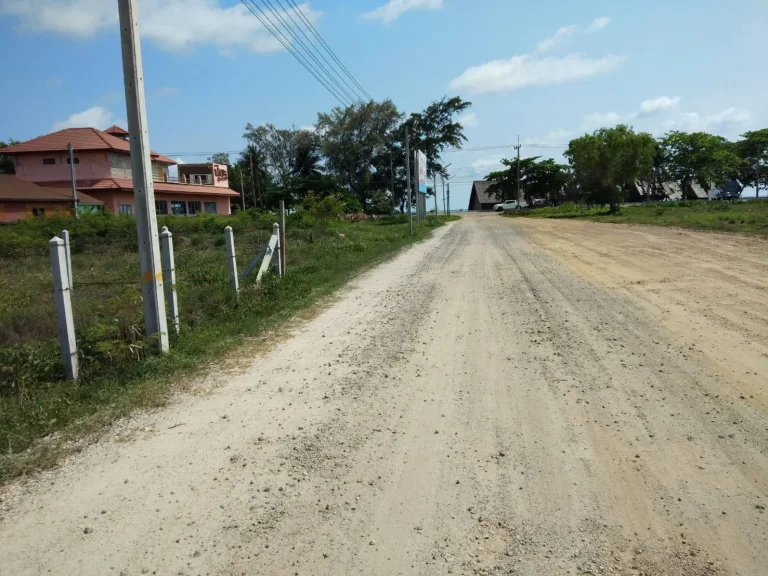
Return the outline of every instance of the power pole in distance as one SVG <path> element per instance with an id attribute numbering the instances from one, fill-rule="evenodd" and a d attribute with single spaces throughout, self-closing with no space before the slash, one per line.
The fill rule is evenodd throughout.
<path id="1" fill-rule="evenodd" d="M 236 164 L 237 167 L 239 171 L 241 183 L 241 208 L 244 212 L 245 211 L 245 207 L 244 186 L 244 180 L 242 168 L 240 165 Z"/>
<path id="2" fill-rule="evenodd" d="M 447 189 L 447 215 L 450 216 L 450 182 L 448 182 Z"/>
<path id="3" fill-rule="evenodd" d="M 407 204 L 409 216 L 409 233 L 413 235 L 413 220 L 411 198 L 412 193 L 411 188 L 410 161 L 409 135 L 407 125 L 405 129 L 406 163 L 407 169 Z"/>
<path id="4" fill-rule="evenodd" d="M 77 193 L 76 186 L 75 161 L 74 158 L 74 149 L 71 143 L 68 143 L 68 149 L 70 166 L 71 178 L 72 193 L 73 203 L 73 212 L 75 219 L 79 218 Z"/>
<path id="5" fill-rule="evenodd" d="M 514 147 L 517 152 L 517 196 L 518 206 L 522 202 L 521 193 L 521 185 L 520 162 L 520 152 L 521 146 L 519 142 L 519 134 L 518 136 L 518 144 Z"/>
<path id="6" fill-rule="evenodd" d="M 433 174 L 433 191 L 434 195 L 435 211 L 435 217 L 438 217 L 438 204 L 437 200 L 436 181 L 436 174 Z"/>
<path id="7" fill-rule="evenodd" d="M 254 208 L 256 208 L 258 203 L 257 191 L 256 184 L 256 177 L 254 169 L 253 155 L 249 149 L 249 158 L 251 171 L 254 202 Z"/>
<path id="8" fill-rule="evenodd" d="M 168 352 L 169 345 L 158 232 L 157 227 L 146 113 L 143 70 L 137 14 L 137 0 L 118 0 L 122 55 L 132 169 L 140 267 L 144 313 L 145 333 L 149 336 L 157 336 L 157 347 L 163 352 Z"/>
<path id="9" fill-rule="evenodd" d="M 446 205 L 445 184 L 445 179 L 441 174 L 442 189 L 443 201 L 444 211 L 444 215 L 447 215 Z"/>

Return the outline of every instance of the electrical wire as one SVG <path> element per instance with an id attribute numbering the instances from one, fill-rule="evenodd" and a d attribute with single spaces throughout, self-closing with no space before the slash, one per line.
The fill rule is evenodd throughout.
<path id="1" fill-rule="evenodd" d="M 340 67 L 344 72 L 363 94 L 367 97 L 368 101 L 374 100 L 372 96 L 368 93 L 346 67 L 339 59 L 334 52 L 312 24 L 300 9 L 294 0 L 287 0 L 288 3 L 292 5 L 293 10 L 307 25 L 312 33 L 320 42 L 330 56 Z"/>
<path id="2" fill-rule="evenodd" d="M 305 55 L 312 59 L 316 65 L 315 69 L 319 68 L 324 74 L 324 78 L 335 86 L 344 95 L 346 99 L 353 103 L 359 100 L 356 96 L 352 96 L 345 86 L 338 82 L 318 59 L 312 49 L 305 44 L 301 37 L 296 34 L 294 28 L 283 16 L 280 11 L 276 9 L 270 0 L 261 0 L 261 5 L 267 8 L 274 18 L 280 22 L 284 31 L 287 33 L 288 37 L 293 38 L 296 42 L 293 47 L 298 50 L 303 49 Z M 290 17 L 290 15 L 283 8 L 283 12 Z M 302 29 L 298 30 L 306 37 Z M 291 17 L 291 21 L 295 22 Z"/>
<path id="3" fill-rule="evenodd" d="M 356 91 L 354 86 L 350 85 L 349 81 L 344 79 L 335 66 L 329 62 L 327 58 L 316 48 L 313 42 L 304 30 L 305 26 L 302 22 L 298 22 L 287 8 L 283 5 L 282 0 L 275 0 L 289 20 L 295 25 L 295 29 L 299 31 L 306 41 L 312 51 L 309 55 L 317 54 L 315 55 L 320 56 L 330 69 L 337 77 L 341 84 L 337 82 L 337 86 L 343 86 L 346 94 L 359 103 L 363 105 L 365 97 L 361 97 L 359 93 Z M 313 56 L 313 59 L 324 69 L 326 68 Z"/>
<path id="4" fill-rule="evenodd" d="M 257 18 L 264 28 L 270 32 L 281 44 L 286 50 L 290 52 L 303 67 L 344 106 L 350 106 L 346 101 L 315 72 L 312 66 L 300 55 L 294 50 L 290 44 L 277 29 L 272 29 L 271 22 L 259 7 L 254 4 L 252 0 L 240 0 L 243 5 Z M 205 155 L 196 153 L 189 153 L 188 156 L 199 155 Z M 270 24 L 265 21 L 266 17 Z"/>

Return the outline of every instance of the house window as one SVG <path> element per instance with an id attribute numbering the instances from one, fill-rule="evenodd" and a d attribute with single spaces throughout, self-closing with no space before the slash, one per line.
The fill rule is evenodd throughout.
<path id="1" fill-rule="evenodd" d="M 74 164 L 79 164 L 79 159 L 80 158 L 76 157 L 74 159 Z M 67 160 L 67 164 L 71 164 L 72 163 L 70 158 L 68 156 Z"/>
<path id="2" fill-rule="evenodd" d="M 44 217 L 45 215 L 45 209 L 41 207 L 35 207 L 37 208 L 32 208 L 32 215 L 35 217 Z"/>
<path id="3" fill-rule="evenodd" d="M 88 214 L 97 213 L 101 211 L 101 206 L 97 204 L 84 204 L 78 202 L 77 209 L 78 207 L 78 213 L 83 214 Z"/>
<path id="4" fill-rule="evenodd" d="M 44 158 L 43 160 L 43 164 L 46 165 L 54 165 L 56 162 L 55 158 Z"/>
<path id="5" fill-rule="evenodd" d="M 128 204 L 120 204 L 118 207 L 118 211 L 120 215 L 132 216 L 132 205 Z"/>
<path id="6" fill-rule="evenodd" d="M 205 202 L 205 212 L 208 214 L 217 214 L 217 203 L 215 202 Z"/>
<path id="7" fill-rule="evenodd" d="M 190 201 L 186 204 L 188 204 L 188 214 L 191 215 L 196 215 L 202 212 L 201 206 L 201 202 L 199 201 Z"/>
<path id="8" fill-rule="evenodd" d="M 171 214 L 176 215 L 187 215 L 186 206 L 186 201 L 171 201 Z"/>
<path id="9" fill-rule="evenodd" d="M 194 184 L 200 184 L 202 185 L 209 184 L 211 176 L 203 174 L 204 175 L 197 174 L 193 176 L 193 180 Z"/>
<path id="10" fill-rule="evenodd" d="M 155 200 L 156 211 L 156 215 L 168 215 L 168 202 L 165 200 Z"/>

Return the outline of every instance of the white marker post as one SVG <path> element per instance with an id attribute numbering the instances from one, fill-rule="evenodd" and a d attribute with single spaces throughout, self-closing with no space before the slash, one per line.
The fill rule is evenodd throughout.
<path id="1" fill-rule="evenodd" d="M 77 380 L 79 376 L 79 366 L 71 300 L 71 293 L 68 278 L 66 263 L 66 253 L 64 241 L 60 238 L 54 236 L 49 243 L 54 290 L 54 298 L 57 312 L 60 349 L 62 359 L 67 380 Z"/>
<path id="2" fill-rule="evenodd" d="M 239 292 L 239 281 L 237 269 L 235 246 L 233 235 L 233 231 L 231 226 L 227 226 L 225 229 L 225 241 L 227 256 L 227 262 L 229 271 L 230 283 L 233 290 L 237 293 Z"/>
<path id="3" fill-rule="evenodd" d="M 163 276 L 165 295 L 169 313 L 175 332 L 178 334 L 180 326 L 179 317 L 178 299 L 175 286 L 176 282 L 175 271 L 175 263 L 172 234 L 165 225 L 160 233 L 162 248 L 162 256 Z"/>
<path id="4" fill-rule="evenodd" d="M 65 249 L 66 263 L 68 277 L 69 287 L 71 290 L 73 286 L 72 268 L 71 257 L 70 240 L 70 236 L 68 230 L 62 230 L 62 235 L 61 237 L 64 243 Z"/>

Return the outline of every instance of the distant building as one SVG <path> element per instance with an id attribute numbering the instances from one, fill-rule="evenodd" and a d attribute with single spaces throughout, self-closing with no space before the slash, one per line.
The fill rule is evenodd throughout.
<path id="1" fill-rule="evenodd" d="M 129 133 L 121 128 L 114 126 L 104 131 L 93 128 L 70 128 L 4 148 L 2 154 L 13 157 L 17 177 L 40 186 L 71 190 L 70 162 L 67 150 L 70 142 L 73 146 L 77 190 L 103 203 L 105 208 L 115 213 L 130 215 L 135 214 Z M 240 195 L 228 187 L 227 165 L 211 164 L 189 165 L 194 172 L 193 177 L 177 181 L 169 176 L 169 167 L 178 164 L 172 159 L 151 151 L 151 170 L 154 183 L 156 213 L 185 215 L 210 214 L 231 214 L 230 199 Z M 190 174 L 184 167 L 181 173 Z"/>
<path id="2" fill-rule="evenodd" d="M 479 211 L 492 210 L 494 205 L 500 202 L 493 193 L 489 194 L 488 189 L 497 182 L 493 181 L 474 181 L 472 187 L 468 209 L 470 211 Z"/>
<path id="3" fill-rule="evenodd" d="M 73 212 L 73 200 L 71 188 L 64 188 L 42 187 L 13 175 L 0 174 L 0 222 L 12 222 L 33 217 L 42 217 L 57 214 L 71 216 Z M 80 192 L 78 205 L 81 212 L 102 210 L 103 202 L 87 194 Z"/>

